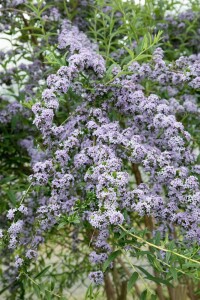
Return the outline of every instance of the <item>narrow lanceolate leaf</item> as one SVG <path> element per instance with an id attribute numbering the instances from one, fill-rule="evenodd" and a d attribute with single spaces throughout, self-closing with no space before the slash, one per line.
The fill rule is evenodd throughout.
<path id="1" fill-rule="evenodd" d="M 170 270 L 171 273 L 174 280 L 177 280 L 177 276 L 178 276 L 177 272 L 175 268 L 171 267 Z"/>
<path id="2" fill-rule="evenodd" d="M 63 222 L 59 224 L 57 228 L 57 230 L 64 228 L 66 226 L 67 222 Z"/>
<path id="3" fill-rule="evenodd" d="M 162 284 L 160 283 L 162 283 L 166 285 L 171 285 L 169 281 L 161 278 L 155 277 L 152 275 L 147 271 L 143 268 L 139 266 L 135 266 L 140 270 L 146 275 L 145 279 L 152 281 L 156 283 Z"/>
<path id="4" fill-rule="evenodd" d="M 147 290 L 144 290 L 141 295 L 140 298 L 140 300 L 146 300 L 147 298 Z"/>
<path id="5" fill-rule="evenodd" d="M 136 272 L 134 272 L 131 276 L 127 284 L 127 290 L 130 291 L 137 280 L 138 278 L 138 273 Z"/>
<path id="6" fill-rule="evenodd" d="M 52 265 L 50 265 L 46 267 L 34 277 L 34 279 L 38 278 L 45 274 L 49 269 L 51 266 Z"/>
<path id="7" fill-rule="evenodd" d="M 121 250 L 118 250 L 112 253 L 111 254 L 108 258 L 104 263 L 103 268 L 103 272 L 107 271 L 106 270 L 109 266 L 112 261 L 114 261 L 115 258 L 121 254 Z"/>

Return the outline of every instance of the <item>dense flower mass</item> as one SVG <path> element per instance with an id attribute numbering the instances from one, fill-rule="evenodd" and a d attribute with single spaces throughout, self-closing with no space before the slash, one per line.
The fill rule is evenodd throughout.
<path id="1" fill-rule="evenodd" d="M 145 215 L 154 216 L 155 229 L 165 232 L 175 225 L 180 225 L 185 234 L 186 239 L 199 241 L 200 236 L 199 225 L 199 217 L 200 213 L 198 200 L 199 188 L 198 180 L 195 176 L 195 155 L 190 147 L 191 136 L 177 120 L 175 115 L 181 112 L 199 113 L 197 104 L 191 101 L 187 104 L 187 95 L 182 94 L 180 101 L 178 91 L 199 88 L 193 85 L 198 77 L 198 64 L 191 63 L 193 58 L 181 58 L 175 62 L 175 66 L 167 65 L 163 59 L 163 52 L 159 47 L 154 51 L 152 64 L 134 62 L 128 67 L 131 74 L 116 77 L 110 85 L 104 86 L 98 84 L 98 77 L 102 77 L 105 72 L 105 64 L 103 58 L 94 51 L 98 47 L 92 44 L 83 33 L 79 32 L 78 28 L 65 21 L 60 34 L 58 48 L 62 49 L 66 48 L 69 52 L 67 59 L 68 65 L 60 68 L 56 74 L 50 75 L 47 79 L 48 88 L 42 93 L 43 101 L 34 105 L 32 109 L 35 115 L 34 123 L 41 132 L 47 149 L 46 159 L 34 163 L 31 181 L 34 185 L 46 186 L 51 181 L 51 194 L 47 202 L 37 209 L 36 218 L 43 216 L 39 231 L 50 229 L 57 221 L 57 217 L 64 213 L 72 213 L 78 199 L 82 201 L 88 192 L 93 193 L 95 201 L 89 204 L 87 215 L 82 217 L 100 232 L 93 246 L 98 252 L 92 252 L 91 261 L 100 264 L 107 259 L 107 254 L 111 249 L 108 242 L 109 238 L 109 226 L 116 226 L 128 221 L 123 212 L 137 212 L 141 216 Z M 54 118 L 59 106 L 59 97 L 69 91 L 70 88 L 83 99 L 74 112 L 62 126 L 54 124 Z M 147 173 L 148 179 L 145 183 L 139 182 L 137 187 L 133 189 L 130 184 L 130 174 L 125 169 L 123 162 L 132 165 L 132 169 L 139 165 L 142 172 Z M 155 93 L 161 85 L 161 94 L 165 89 L 169 90 L 176 89 L 172 98 L 169 94 L 166 100 L 153 93 L 146 94 L 143 85 L 144 79 L 155 82 Z M 12 248 L 16 243 L 17 237 L 23 227 L 23 219 L 11 225 L 9 230 Z M 93 80 L 90 88 L 82 86 L 77 90 L 75 84 L 85 76 Z M 122 125 L 118 120 L 112 121 L 110 113 L 113 108 L 124 120 Z M 92 277 L 98 284 L 101 276 L 94 273 Z M 176 102 L 179 109 L 173 109 Z M 11 218 L 12 211 L 7 215 Z M 100 96 L 105 96 L 102 102 Z"/>
<path id="2" fill-rule="evenodd" d="M 180 241 L 186 248 L 193 244 L 197 253 L 200 242 L 200 193 L 199 178 L 200 170 L 198 142 L 200 71 L 200 55 L 183 52 L 174 60 L 165 59 L 168 55 L 164 45 L 158 46 L 154 43 L 140 46 L 140 39 L 130 40 L 131 50 L 121 43 L 112 47 L 112 37 L 108 43 L 110 48 L 102 51 L 104 40 L 98 44 L 97 33 L 95 42 L 77 26 L 83 24 L 83 29 L 87 28 L 88 20 L 85 24 L 80 11 L 70 22 L 68 18 L 68 9 L 63 13 L 58 2 L 58 7 L 41 6 L 43 11 L 37 17 L 42 27 L 32 35 L 33 27 L 29 33 L 33 38 L 34 52 L 23 57 L 33 62 L 25 63 L 17 62 L 15 67 L 6 67 L 7 62 L 14 52 L 1 52 L 0 56 L 5 66 L 0 75 L 1 85 L 9 91 L 11 97 L 2 97 L 0 120 L 6 152 L 7 132 L 11 135 L 16 132 L 22 132 L 16 142 L 20 154 L 24 155 L 25 161 L 21 164 L 29 185 L 26 192 L 18 193 L 14 196 L 12 189 L 1 192 L 3 196 L 8 195 L 11 201 L 2 214 L 2 227 L 0 237 L 8 254 L 5 260 L 6 280 L 11 284 L 26 274 L 25 269 L 40 258 L 40 245 L 45 245 L 50 235 L 63 228 L 69 231 L 67 238 L 75 254 L 80 242 L 82 249 L 86 245 L 87 274 L 93 284 L 108 286 L 110 270 L 116 276 L 116 253 L 136 252 L 143 244 L 138 244 L 137 235 L 132 236 L 136 239 L 127 238 L 123 231 L 125 227 L 135 234 L 141 234 L 139 241 L 160 237 L 155 243 L 159 246 L 160 240 L 173 242 L 177 249 Z M 154 29 L 155 33 L 161 27 L 164 31 L 164 40 L 176 42 L 170 38 L 171 27 L 177 26 L 177 32 L 182 31 L 189 21 L 195 22 L 200 16 L 190 10 L 175 17 L 167 16 Z M 113 7 L 105 4 L 102 11 L 105 15 L 115 17 L 114 27 L 124 29 L 125 20 L 119 6 L 112 15 Z M 175 252 L 168 250 L 169 257 L 160 251 L 155 258 L 163 257 L 163 266 L 168 273 L 170 255 Z M 2 7 L 7 10 L 11 5 L 20 9 L 26 1 L 10 1 Z M 4 167 L 0 182 L 7 187 L 7 167 Z M 80 7 L 93 7 L 93 1 L 81 1 Z M 9 156 L 13 179 L 17 168 Z M 44 35 L 46 30 L 55 26 L 56 30 L 52 35 Z M 123 262 L 119 259 L 117 263 L 129 274 Z M 9 86 L 17 86 L 17 96 L 13 98 L 15 87 L 9 90 Z M 39 50 L 44 44 L 47 49 L 43 53 Z M 156 279 L 159 284 L 165 282 L 163 274 L 160 281 Z M 127 64 L 126 54 L 131 54 Z M 148 252 L 151 261 L 153 252 Z M 100 11 L 97 20 L 102 15 Z"/>

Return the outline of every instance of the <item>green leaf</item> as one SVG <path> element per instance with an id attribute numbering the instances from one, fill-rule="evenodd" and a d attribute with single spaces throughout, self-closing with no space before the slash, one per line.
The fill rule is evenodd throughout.
<path id="1" fill-rule="evenodd" d="M 57 230 L 63 229 L 61 228 L 64 228 L 67 223 L 68 222 L 62 222 L 58 225 Z"/>
<path id="2" fill-rule="evenodd" d="M 34 291 L 38 298 L 39 299 L 41 299 L 41 293 L 40 286 L 36 285 L 34 285 Z"/>
<path id="3" fill-rule="evenodd" d="M 147 290 L 144 290 L 141 295 L 140 298 L 140 300 L 146 300 L 147 294 Z"/>
<path id="4" fill-rule="evenodd" d="M 158 231 L 155 236 L 155 245 L 160 245 L 161 235 L 160 231 L 159 233 Z"/>
<path id="5" fill-rule="evenodd" d="M 133 51 L 125 46 L 124 47 L 131 57 L 131 59 L 134 59 L 135 56 L 134 51 Z"/>
<path id="6" fill-rule="evenodd" d="M 127 290 L 130 291 L 137 280 L 139 275 L 138 274 L 137 272 L 134 272 L 131 276 L 127 284 Z"/>
<path id="7" fill-rule="evenodd" d="M 72 216 L 71 214 L 68 218 L 68 222 L 74 224 L 79 224 L 80 223 L 80 219 L 79 219 L 78 215 L 74 214 Z"/>
<path id="8" fill-rule="evenodd" d="M 106 72 L 106 79 L 110 79 L 113 77 L 112 70 L 113 72 L 113 68 L 117 67 L 121 67 L 117 64 L 113 63 L 108 69 Z"/>
<path id="9" fill-rule="evenodd" d="M 34 279 L 38 278 L 45 274 L 49 269 L 51 266 L 50 264 L 49 266 L 48 266 L 45 268 L 34 277 Z"/>
<path id="10" fill-rule="evenodd" d="M 93 289 L 92 285 L 90 284 L 86 292 L 85 296 L 85 300 L 87 300 L 92 299 Z"/>
<path id="11" fill-rule="evenodd" d="M 51 291 L 53 291 L 55 287 L 55 282 L 51 281 L 50 288 Z"/>
<path id="12" fill-rule="evenodd" d="M 170 270 L 171 273 L 174 280 L 177 280 L 177 272 L 175 268 L 171 267 Z"/>
<path id="13" fill-rule="evenodd" d="M 16 204 L 16 198 L 14 193 L 10 188 L 10 190 L 6 192 L 11 202 L 15 207 Z"/>
<path id="14" fill-rule="evenodd" d="M 147 58 L 151 58 L 153 56 L 149 54 L 140 54 L 134 59 L 137 61 Z"/>
<path id="15" fill-rule="evenodd" d="M 137 268 L 143 272 L 146 276 L 145 278 L 148 280 L 153 281 L 160 284 L 161 283 L 165 284 L 166 285 L 171 285 L 169 281 L 164 279 L 155 277 L 148 272 L 143 268 L 139 266 L 136 266 Z"/>
<path id="16" fill-rule="evenodd" d="M 196 263 L 190 262 L 188 262 L 184 264 L 183 263 L 182 268 L 185 269 L 192 268 L 196 268 L 197 264 L 196 266 Z"/>
<path id="17" fill-rule="evenodd" d="M 168 263 L 171 256 L 171 252 L 167 252 L 166 255 L 166 262 Z"/>
<path id="18" fill-rule="evenodd" d="M 112 253 L 111 254 L 108 258 L 104 263 L 103 268 L 103 272 L 105 272 L 108 267 L 113 260 L 118 256 L 121 254 L 121 250 L 118 250 Z"/>

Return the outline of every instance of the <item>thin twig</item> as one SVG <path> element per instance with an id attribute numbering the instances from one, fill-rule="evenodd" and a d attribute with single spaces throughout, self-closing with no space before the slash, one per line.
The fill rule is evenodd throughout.
<path id="1" fill-rule="evenodd" d="M 130 235 L 139 240 L 140 240 L 148 245 L 152 247 L 160 250 L 166 252 L 168 252 L 175 255 L 185 259 L 192 262 L 196 263 L 200 265 L 200 261 L 195 260 L 190 258 L 186 256 L 173 251 L 169 249 L 164 248 L 160 246 L 158 246 L 145 240 L 145 239 L 141 237 L 131 233 L 127 230 L 121 225 L 118 226 L 122 229 L 122 230 L 126 232 Z"/>

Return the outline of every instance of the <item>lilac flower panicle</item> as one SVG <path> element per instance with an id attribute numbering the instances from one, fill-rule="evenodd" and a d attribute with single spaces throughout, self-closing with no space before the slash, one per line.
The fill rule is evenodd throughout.
<path id="1" fill-rule="evenodd" d="M 101 285 L 103 282 L 104 276 L 102 271 L 98 271 L 94 272 L 91 272 L 89 275 L 89 279 L 94 283 L 98 285 Z"/>

